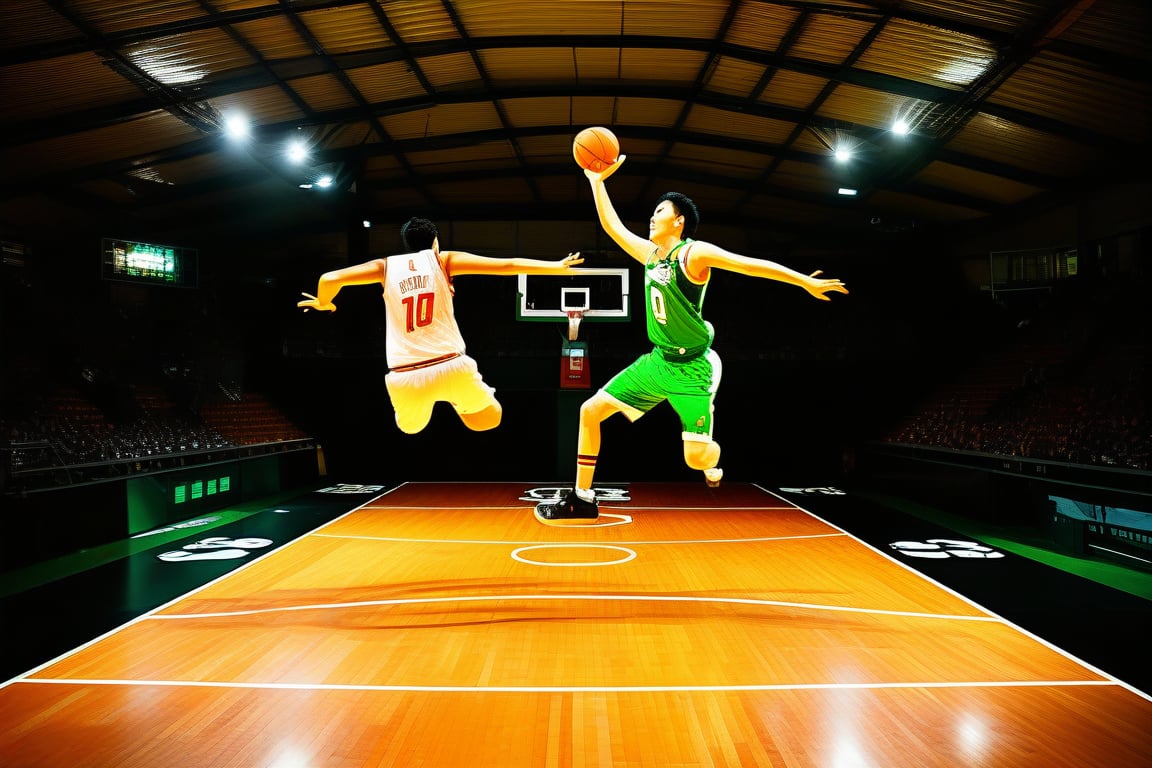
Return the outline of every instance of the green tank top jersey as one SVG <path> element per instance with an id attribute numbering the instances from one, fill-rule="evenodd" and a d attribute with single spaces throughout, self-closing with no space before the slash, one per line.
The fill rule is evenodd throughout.
<path id="1" fill-rule="evenodd" d="M 714 336 L 714 330 L 711 324 L 703 319 L 701 312 L 707 283 L 695 284 L 682 269 L 678 256 L 679 249 L 694 241 L 685 238 L 662 260 L 651 259 L 645 266 L 646 323 L 649 340 L 659 349 L 665 358 L 671 360 L 691 359 L 709 348 Z"/>

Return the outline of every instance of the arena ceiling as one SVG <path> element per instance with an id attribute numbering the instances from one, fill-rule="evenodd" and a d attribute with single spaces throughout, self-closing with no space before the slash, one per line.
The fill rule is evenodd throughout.
<path id="1" fill-rule="evenodd" d="M 609 125 L 629 159 L 610 184 L 623 213 L 644 216 L 658 193 L 677 188 L 699 199 L 708 220 L 802 232 L 837 232 L 863 226 L 946 230 L 997 221 L 1084 196 L 1100 186 L 1144 179 L 1152 102 L 1147 0 L 913 0 L 908 2 L 644 0 L 6 0 L 0 34 L 0 78 L 4 115 L 0 141 L 3 223 L 9 231 L 88 216 L 157 231 L 253 232 L 324 226 L 336 213 L 397 220 L 413 213 L 467 219 L 586 220 L 592 211 L 586 182 L 572 160 L 571 141 L 583 126 Z M 228 121 L 241 115 L 252 122 L 245 142 L 227 136 Z M 293 139 L 305 145 L 310 158 L 295 165 L 284 152 Z M 323 173 L 333 177 L 332 188 L 302 188 Z M 843 163 L 832 156 L 843 147 L 854 155 Z M 892 131 L 896 119 L 908 125 L 906 136 Z"/>

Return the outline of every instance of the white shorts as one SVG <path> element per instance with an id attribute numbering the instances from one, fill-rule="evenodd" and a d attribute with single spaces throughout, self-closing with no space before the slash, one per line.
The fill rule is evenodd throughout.
<path id="1" fill-rule="evenodd" d="M 471 414 L 498 405 L 493 388 L 484 383 L 474 359 L 465 354 L 445 362 L 411 371 L 391 372 L 386 376 L 385 383 L 395 411 L 397 425 L 404 433 L 415 434 L 424 429 L 430 420 L 434 405 L 439 401 L 448 402 L 458 414 Z"/>

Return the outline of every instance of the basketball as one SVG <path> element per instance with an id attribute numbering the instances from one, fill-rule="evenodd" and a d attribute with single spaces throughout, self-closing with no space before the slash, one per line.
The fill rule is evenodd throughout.
<path id="1" fill-rule="evenodd" d="M 578 166 L 596 173 L 604 170 L 615 162 L 619 154 L 619 144 L 615 135 L 608 128 L 596 126 L 584 129 L 579 132 L 573 141 L 573 154 Z"/>

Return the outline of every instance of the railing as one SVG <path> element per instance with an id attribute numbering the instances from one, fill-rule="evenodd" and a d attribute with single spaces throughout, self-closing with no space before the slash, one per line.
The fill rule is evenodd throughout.
<path id="1" fill-rule="evenodd" d="M 174 469 L 195 467 L 231 461 L 244 460 L 282 453 L 315 449 L 317 443 L 311 438 L 241 445 L 94 462 L 69 464 L 62 461 L 49 441 L 12 442 L 0 451 L 5 471 L 0 492 L 7 494 L 26 494 L 164 472 Z M 36 451 L 48 464 L 38 461 L 30 462 L 23 459 L 21 453 Z"/>
<path id="2" fill-rule="evenodd" d="M 867 452 L 874 457 L 890 457 L 946 465 L 966 469 L 1039 480 L 1056 485 L 1064 485 L 1141 495 L 1152 499 L 1152 472 L 1120 467 L 1078 464 L 1068 462 L 914 444 L 877 442 L 867 445 Z"/>

